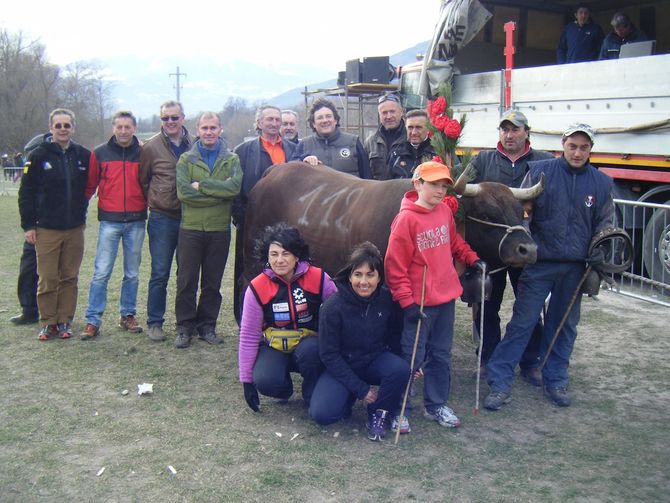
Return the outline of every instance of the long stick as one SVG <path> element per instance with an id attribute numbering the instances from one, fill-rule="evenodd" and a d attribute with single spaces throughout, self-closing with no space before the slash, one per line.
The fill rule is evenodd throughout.
<path id="1" fill-rule="evenodd" d="M 403 418 L 405 411 L 408 397 L 414 375 L 414 368 L 420 332 L 423 316 L 423 312 L 425 297 L 427 265 L 424 265 L 422 281 L 422 285 L 420 305 L 420 316 L 418 320 L 417 325 L 410 366 L 410 375 L 406 387 L 400 412 L 399 419 Z M 399 440 L 400 432 L 400 423 L 399 421 L 396 433 L 394 443 L 397 444 Z"/>
<path id="2" fill-rule="evenodd" d="M 478 362 L 476 374 L 476 400 L 474 412 L 474 415 L 477 416 L 479 412 L 480 394 L 480 387 L 481 367 L 484 333 L 484 315 L 485 293 L 486 269 L 485 265 L 482 269 L 481 291 L 480 304 L 480 310 L 479 314 L 480 318 L 479 339 Z"/>
<path id="3" fill-rule="evenodd" d="M 542 362 L 537 369 L 541 372 L 547 361 L 552 351 L 558 336 L 566 321 L 570 313 L 583 284 L 592 269 L 592 265 L 588 265 L 575 290 L 564 315 L 559 324 L 548 347 Z"/>

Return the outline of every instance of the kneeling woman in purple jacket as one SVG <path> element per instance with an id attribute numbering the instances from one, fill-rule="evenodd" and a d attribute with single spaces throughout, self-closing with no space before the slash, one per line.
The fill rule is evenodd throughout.
<path id="1" fill-rule="evenodd" d="M 339 290 L 322 305 L 319 323 L 319 354 L 326 369 L 318 381 L 311 400 L 309 412 L 312 419 L 320 425 L 330 424 L 349 416 L 353 405 L 357 399 L 364 401 L 367 406 L 368 424 L 368 438 L 373 441 L 382 440 L 385 436 L 385 425 L 398 413 L 401 398 L 410 374 L 409 366 L 404 360 L 389 350 L 390 337 L 402 325 L 400 313 L 388 290 L 383 285 L 383 260 L 379 251 L 373 243 L 365 242 L 355 247 L 346 266 L 335 277 Z"/>
<path id="2" fill-rule="evenodd" d="M 312 393 L 323 367 L 319 358 L 317 333 L 319 324 L 319 308 L 336 290 L 334 283 L 324 271 L 310 263 L 309 248 L 296 229 L 284 223 L 279 223 L 265 228 L 263 235 L 256 243 L 255 252 L 257 258 L 265 263 L 264 271 L 253 279 L 245 293 L 240 328 L 239 357 L 239 370 L 240 380 L 243 384 L 245 400 L 252 410 L 259 411 L 259 392 L 264 395 L 287 400 L 293 393 L 293 385 L 290 372 L 299 372 L 303 377 L 302 396 L 308 406 Z"/>

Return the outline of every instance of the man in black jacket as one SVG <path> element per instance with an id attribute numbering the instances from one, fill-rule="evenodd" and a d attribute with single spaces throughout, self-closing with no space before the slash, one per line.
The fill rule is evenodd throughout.
<path id="1" fill-rule="evenodd" d="M 501 183 L 511 187 L 519 187 L 529 169 L 529 162 L 553 158 L 550 153 L 533 150 L 530 146 L 530 129 L 526 116 L 519 111 L 510 110 L 503 115 L 499 124 L 499 140 L 496 149 L 483 151 L 473 158 L 472 163 L 477 170 L 477 175 L 473 183 L 488 181 Z M 508 274 L 516 297 L 518 279 L 523 269 L 510 267 L 491 274 L 492 286 L 491 298 L 484 305 L 484 330 L 482 356 L 482 370 L 485 370 L 485 366 L 501 338 L 499 310 L 502 302 Z M 540 345 L 542 337 L 542 326 L 539 320 L 520 363 L 522 377 L 532 385 L 541 386 L 542 378 L 538 370 Z M 479 314 L 474 319 L 475 328 L 480 327 Z"/>
<path id="2" fill-rule="evenodd" d="M 75 126 L 75 117 L 73 112 L 62 107 L 51 112 L 48 125 L 53 136 L 53 142 L 44 142 L 31 153 L 25 167 L 19 192 L 19 210 L 26 241 L 35 245 L 37 255 L 38 283 L 37 300 L 42 328 L 39 334 L 39 340 L 46 340 L 54 337 L 69 338 L 72 334 L 71 324 L 76 310 L 78 276 L 84 249 L 84 230 L 88 201 L 85 194 L 91 151 L 71 140 Z"/>
<path id="3" fill-rule="evenodd" d="M 408 178 L 412 178 L 413 172 L 416 167 L 423 162 L 432 160 L 435 153 L 431 145 L 430 137 L 428 139 L 428 113 L 424 110 L 413 110 L 407 113 L 405 120 L 405 126 L 407 134 L 407 141 L 393 147 L 388 156 L 388 167 L 386 179 Z"/>

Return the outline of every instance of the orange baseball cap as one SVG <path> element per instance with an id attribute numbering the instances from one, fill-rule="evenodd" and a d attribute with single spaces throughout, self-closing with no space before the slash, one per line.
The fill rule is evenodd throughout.
<path id="1" fill-rule="evenodd" d="M 451 172 L 449 167 L 441 163 L 433 161 L 428 161 L 421 164 L 414 169 L 413 180 L 423 179 L 424 181 L 433 182 L 440 180 L 447 180 L 449 184 L 453 185 L 453 180 L 451 176 Z"/>

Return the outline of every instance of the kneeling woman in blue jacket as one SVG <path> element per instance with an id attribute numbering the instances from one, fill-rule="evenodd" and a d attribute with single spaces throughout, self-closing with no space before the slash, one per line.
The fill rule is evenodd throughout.
<path id="1" fill-rule="evenodd" d="M 326 370 L 318 380 L 311 400 L 309 412 L 312 419 L 320 425 L 331 424 L 349 416 L 357 398 L 367 403 L 368 423 L 368 439 L 381 441 L 385 436 L 385 423 L 398 411 L 402 394 L 409 377 L 409 366 L 404 360 L 389 350 L 389 340 L 396 327 L 401 326 L 397 309 L 388 290 L 383 285 L 383 260 L 377 246 L 365 241 L 354 249 L 346 266 L 335 277 L 338 289 L 321 307 L 319 323 L 319 353 Z"/>

